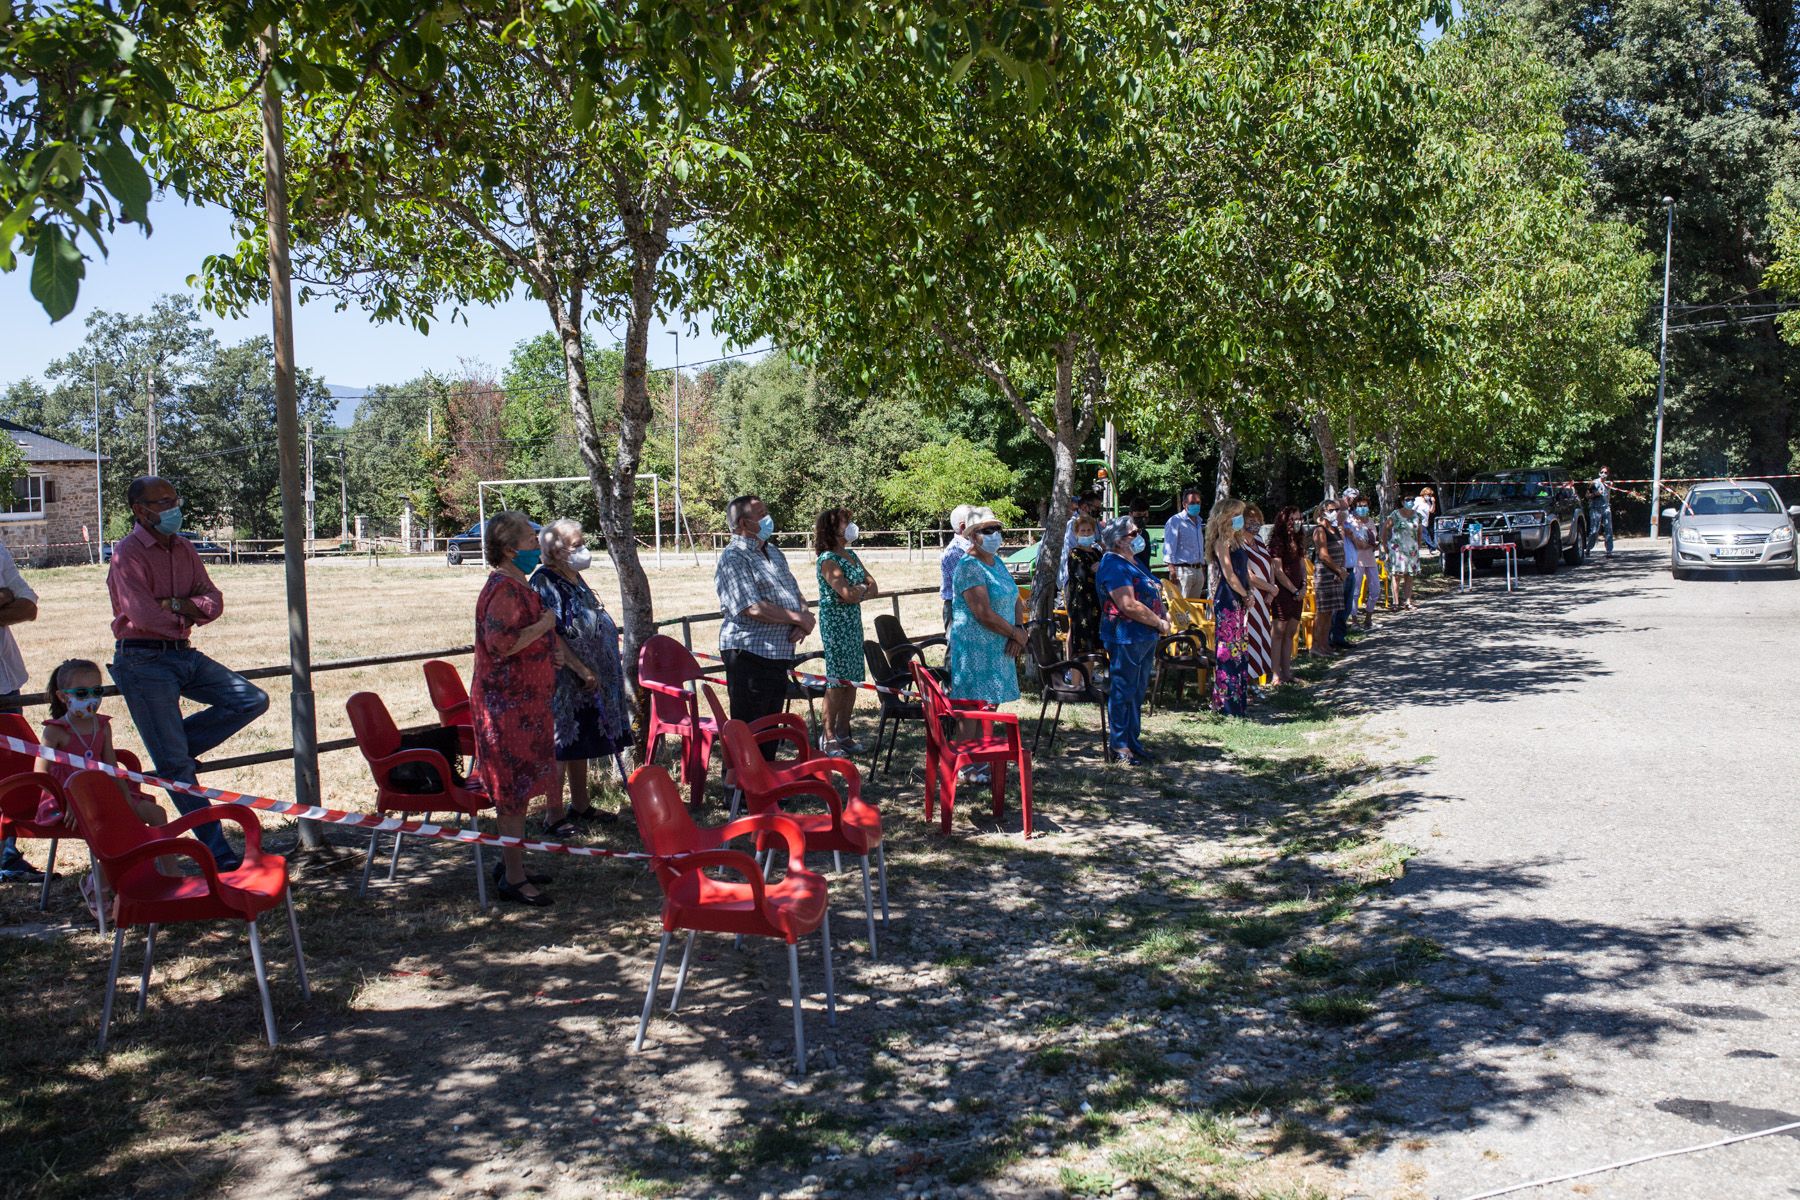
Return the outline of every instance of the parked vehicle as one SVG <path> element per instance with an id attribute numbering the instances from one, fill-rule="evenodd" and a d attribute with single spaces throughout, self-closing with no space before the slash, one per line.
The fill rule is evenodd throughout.
<path id="1" fill-rule="evenodd" d="M 460 566 L 467 557 L 479 563 L 483 560 L 483 539 L 481 523 L 476 523 L 463 532 L 447 539 L 446 560 L 450 567 Z M 530 522 L 534 532 L 542 528 L 537 522 Z"/>
<path id="2" fill-rule="evenodd" d="M 1666 508 L 1662 515 L 1671 522 L 1671 575 L 1679 581 L 1701 571 L 1780 567 L 1791 576 L 1800 575 L 1800 559 L 1796 555 L 1795 517 L 1800 515 L 1800 505 L 1783 508 L 1779 494 L 1767 483 L 1724 481 L 1698 484 L 1690 490 L 1680 509 Z"/>
<path id="3" fill-rule="evenodd" d="M 231 553 L 227 547 L 184 530 L 179 535 L 191 543 L 201 559 L 206 562 L 224 563 L 230 561 Z M 101 561 L 109 563 L 112 555 L 113 543 L 105 541 L 101 548 Z"/>
<path id="4" fill-rule="evenodd" d="M 1512 542 L 1520 559 L 1532 558 L 1539 573 L 1553 573 L 1563 562 L 1574 567 L 1585 561 L 1587 516 L 1576 486 L 1567 469 L 1551 467 L 1507 470 L 1477 475 L 1458 504 L 1445 510 L 1436 520 L 1435 531 L 1447 564 L 1455 560 L 1465 545 L 1476 545 L 1475 558 L 1479 566 L 1500 558 L 1502 550 L 1483 551 L 1478 547 Z"/>

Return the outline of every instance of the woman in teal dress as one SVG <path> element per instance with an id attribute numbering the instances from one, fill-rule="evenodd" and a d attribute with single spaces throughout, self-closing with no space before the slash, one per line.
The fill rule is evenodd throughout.
<path id="1" fill-rule="evenodd" d="M 820 752 L 833 756 L 860 755 L 866 748 L 850 737 L 850 721 L 855 707 L 856 685 L 864 680 L 862 602 L 879 594 L 876 582 L 851 546 L 860 533 L 848 509 L 834 507 L 821 513 L 816 521 L 814 542 L 819 590 L 819 629 L 824 647 L 826 675 L 834 681 L 824 692 L 825 715 L 819 743 Z"/>
<path id="2" fill-rule="evenodd" d="M 953 612 L 949 635 L 950 698 L 976 700 L 998 705 L 1020 698 L 1016 663 L 1027 642 L 1019 590 L 997 555 L 1001 543 L 1000 524 L 989 509 L 981 508 L 973 514 L 964 530 L 972 545 L 968 554 L 957 564 L 953 577 Z M 960 736 L 977 736 L 979 724 L 969 721 Z"/>

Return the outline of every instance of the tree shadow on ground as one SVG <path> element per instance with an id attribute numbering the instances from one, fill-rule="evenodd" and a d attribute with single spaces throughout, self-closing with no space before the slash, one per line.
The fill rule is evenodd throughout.
<path id="1" fill-rule="evenodd" d="M 232 1186 L 285 1195 L 409 1196 L 429 1192 L 744 1195 L 800 1189 L 850 1195 L 953 1185 L 990 1195 L 1097 1193 L 1129 1179 L 1174 1195 L 1256 1195 L 1260 1155 L 1326 1170 L 1389 1138 L 1557 1105 L 1580 1091 L 1548 1066 L 1520 1085 L 1468 1065 L 1475 1050 L 1582 1035 L 1632 1053 L 1688 1026 L 1687 1013 L 1619 1013 L 1608 999 L 1665 971 L 1752 981 L 1788 972 L 1787 962 L 1735 962 L 1745 928 L 1524 919 L 1496 909 L 1542 886 L 1541 862 L 1479 872 L 1407 865 L 1411 850 L 1380 838 L 1385 822 L 1428 801 L 1415 767 L 1372 767 L 1330 745 L 1330 713 L 1315 688 L 1247 724 L 1166 712 L 1153 715 L 1148 737 L 1169 763 L 1142 772 L 1047 756 L 1035 774 L 1040 839 L 1020 839 L 1015 791 L 995 829 L 982 794 L 965 798 L 950 838 L 924 826 L 917 766 L 868 783 L 887 819 L 893 921 L 870 961 L 855 868 L 832 877 L 839 1011 L 836 1029 L 825 1022 L 818 940 L 800 950 L 812 1074 L 794 1078 L 785 952 L 776 942 L 703 937 L 679 1014 L 666 1014 L 673 960 L 643 1054 L 630 1049 L 657 936 L 658 888 L 638 864 L 556 860 L 556 909 L 477 914 L 465 850 L 409 848 L 399 880 L 356 898 L 356 869 L 308 874 L 299 893 L 316 999 L 299 1002 L 284 931 L 265 930 L 284 1047 L 266 1050 L 241 932 L 169 930 L 148 1014 L 134 1017 L 131 951 L 107 1063 L 89 1057 L 105 968 L 104 943 L 74 926 L 59 942 L 8 942 L 0 984 L 10 1094 L 0 1104 L 0 1187 L 6 1194 L 188 1196 Z M 1423 891 L 1460 896 L 1421 937 L 1385 902 Z M 1521 659 L 1484 680 L 1487 688 L 1565 686 Z M 1460 961 L 1442 943 L 1505 947 L 1505 967 Z M 6 893 L 0 920 L 28 914 L 22 892 Z M 635 835 L 620 826 L 595 843 L 635 849 Z M 1092 712 L 1075 714 L 1077 745 L 1092 742 Z M 916 763 L 921 744 L 910 731 L 894 761 Z M 1443 620 L 1433 636 L 1470 636 Z"/>

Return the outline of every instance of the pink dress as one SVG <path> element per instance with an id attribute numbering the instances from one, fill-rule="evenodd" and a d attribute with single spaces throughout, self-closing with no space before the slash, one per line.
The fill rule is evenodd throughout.
<path id="1" fill-rule="evenodd" d="M 547 795 L 556 778 L 552 701 L 555 671 L 551 637 L 542 636 L 517 654 L 507 655 L 522 631 L 539 619 L 544 610 L 539 596 L 530 587 L 497 570 L 492 572 L 477 601 L 475 628 L 475 664 L 470 703 L 477 747 L 475 762 L 477 774 L 499 814 L 524 815 L 530 797 Z"/>
<path id="2" fill-rule="evenodd" d="M 72 755 L 103 761 L 102 754 L 110 742 L 109 729 L 111 718 L 104 714 L 96 714 L 97 727 L 91 736 L 83 737 L 64 718 L 53 718 L 45 722 L 44 731 L 57 728 L 66 738 L 61 750 Z M 64 785 L 82 767 L 44 760 L 45 773 L 59 785 Z M 55 799 L 47 793 L 39 806 L 36 819 L 41 825 L 62 819 L 62 812 Z M 134 793 L 139 789 L 128 783 Z"/>

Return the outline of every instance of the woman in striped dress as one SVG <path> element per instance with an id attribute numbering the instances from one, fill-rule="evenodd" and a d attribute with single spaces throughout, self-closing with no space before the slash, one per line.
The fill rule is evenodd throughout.
<path id="1" fill-rule="evenodd" d="M 1329 633 L 1334 615 L 1344 607 L 1343 593 L 1348 571 L 1345 565 L 1344 538 L 1341 526 L 1341 500 L 1328 498 L 1319 508 L 1319 519 L 1314 531 L 1316 565 L 1314 579 L 1315 621 L 1310 653 L 1313 658 L 1335 657 L 1329 642 Z"/>
<path id="2" fill-rule="evenodd" d="M 1258 505 L 1248 504 L 1245 510 L 1244 547 L 1247 552 L 1250 573 L 1262 586 L 1253 587 L 1247 612 L 1246 633 L 1248 644 L 1249 679 L 1253 682 L 1273 675 L 1273 615 L 1270 601 L 1275 589 L 1275 579 L 1270 552 L 1261 539 L 1263 515 Z"/>

